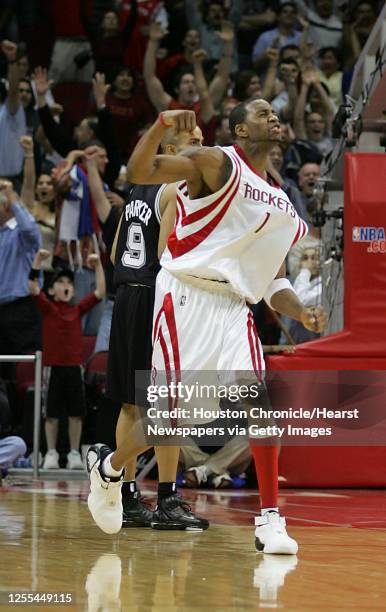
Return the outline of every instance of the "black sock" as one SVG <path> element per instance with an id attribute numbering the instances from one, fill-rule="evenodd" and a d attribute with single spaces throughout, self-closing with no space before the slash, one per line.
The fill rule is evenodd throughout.
<path id="1" fill-rule="evenodd" d="M 134 497 L 134 494 L 138 491 L 135 480 L 131 481 L 124 481 L 122 485 L 122 497 L 127 498 Z"/>
<path id="2" fill-rule="evenodd" d="M 163 499 L 169 497 L 177 492 L 176 482 L 160 482 L 158 485 L 158 497 L 159 499 Z"/>

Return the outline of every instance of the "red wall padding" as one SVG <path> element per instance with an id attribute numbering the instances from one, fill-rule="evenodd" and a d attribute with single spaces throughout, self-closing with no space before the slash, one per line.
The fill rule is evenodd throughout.
<path id="1" fill-rule="evenodd" d="M 347 153 L 345 157 L 344 244 L 344 271 L 345 275 L 344 298 L 344 311 L 345 325 L 343 331 L 296 347 L 296 354 L 270 357 L 267 361 L 268 368 L 275 370 L 386 370 L 386 252 L 369 252 L 370 243 L 352 239 L 359 237 L 357 228 L 364 227 L 386 228 L 386 155 L 374 153 Z M 337 447 L 332 446 L 314 447 L 283 447 L 280 458 L 281 474 L 287 478 L 287 485 L 292 486 L 359 487 L 386 486 L 386 440 L 384 446 Z"/>

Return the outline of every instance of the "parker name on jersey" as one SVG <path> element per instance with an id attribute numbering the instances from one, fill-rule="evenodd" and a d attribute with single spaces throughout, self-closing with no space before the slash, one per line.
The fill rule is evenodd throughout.
<path id="1" fill-rule="evenodd" d="M 125 220 L 127 221 L 132 218 L 135 217 L 141 221 L 147 226 L 150 219 L 152 215 L 152 211 L 150 207 L 149 207 L 147 203 L 141 200 L 133 200 L 125 205 Z"/>

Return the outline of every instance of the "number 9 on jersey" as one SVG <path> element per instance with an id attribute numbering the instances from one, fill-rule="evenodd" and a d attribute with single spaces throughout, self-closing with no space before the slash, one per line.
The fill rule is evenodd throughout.
<path id="1" fill-rule="evenodd" d="M 126 243 L 127 250 L 124 251 L 121 261 L 123 266 L 140 269 L 146 262 L 146 250 L 144 237 L 141 224 L 134 222 L 129 225 Z"/>

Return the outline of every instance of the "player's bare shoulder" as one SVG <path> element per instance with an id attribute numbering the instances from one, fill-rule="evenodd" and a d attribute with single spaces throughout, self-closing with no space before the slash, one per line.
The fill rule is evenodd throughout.
<path id="1" fill-rule="evenodd" d="M 201 181 L 188 182 L 189 192 L 191 197 L 203 197 L 209 194 L 214 193 L 220 189 L 230 177 L 232 170 L 232 163 L 226 154 L 218 147 L 192 147 L 181 154 L 193 160 L 200 173 Z"/>
<path id="2" fill-rule="evenodd" d="M 170 183 L 165 186 L 161 194 L 160 201 L 160 213 L 162 218 L 166 209 L 170 206 L 174 206 L 176 201 L 176 191 L 177 187 L 175 183 Z"/>

